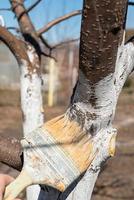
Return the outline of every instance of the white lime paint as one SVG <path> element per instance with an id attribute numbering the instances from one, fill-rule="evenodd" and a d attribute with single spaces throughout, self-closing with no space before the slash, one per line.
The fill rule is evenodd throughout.
<path id="1" fill-rule="evenodd" d="M 41 86 L 41 79 L 37 73 L 33 73 L 29 75 L 29 74 L 26 61 L 25 63 L 24 61 L 24 65 L 21 66 L 21 76 L 20 80 L 21 84 L 21 103 L 22 111 L 24 116 L 24 120 L 23 125 L 24 135 L 26 135 L 28 134 L 43 123 L 44 116 L 42 103 Z"/>
<path id="2" fill-rule="evenodd" d="M 97 123 L 99 128 L 97 129 L 100 130 L 95 136 L 94 144 L 98 147 L 99 151 L 98 155 L 94 161 L 92 162 L 92 166 L 90 166 L 83 178 L 74 189 L 67 198 L 67 200 L 90 200 L 94 186 L 96 180 L 100 170 L 100 165 L 104 160 L 108 158 L 107 150 L 107 146 L 109 143 L 109 133 L 111 134 L 117 132 L 112 127 L 112 123 L 116 107 L 116 102 L 117 104 L 118 97 L 127 78 L 130 74 L 134 68 L 134 47 L 133 43 L 129 43 L 125 45 L 122 44 L 119 48 L 118 51 L 117 61 L 116 64 L 115 73 L 110 75 L 102 80 L 97 84 L 95 90 L 96 92 L 96 96 L 98 97 L 98 105 L 100 105 L 100 109 L 94 109 L 90 104 L 88 105 L 80 103 L 79 102 L 77 106 L 78 106 L 85 111 L 95 112 L 95 113 L 99 115 L 98 119 L 95 119 L 98 121 L 93 122 L 86 122 L 86 124 L 85 125 L 90 127 L 90 123 Z M 108 126 L 107 124 L 108 120 L 110 120 L 110 124 Z M 93 168 L 95 169 L 97 170 L 93 170 Z M 109 114 L 111 113 L 112 115 Z M 100 143 L 100 148 L 99 146 Z"/>
<path id="3" fill-rule="evenodd" d="M 28 65 L 27 61 L 23 60 L 22 62 L 23 64 L 20 68 L 20 81 L 21 87 L 20 85 L 21 91 L 21 106 L 23 114 L 24 119 L 23 121 L 23 125 L 24 137 L 35 129 L 43 124 L 44 120 L 44 116 L 42 100 L 41 87 L 41 76 L 36 72 L 38 71 L 34 70 L 31 72 L 30 73 L 28 69 Z M 32 186 L 28 187 L 27 192 L 27 200 L 37 200 L 40 191 L 40 187 L 37 185 Z M 39 68 L 38 62 L 36 62 L 37 56 L 34 51 L 34 49 L 30 46 L 28 46 L 28 51 L 27 51 L 29 58 L 30 61 L 35 68 Z M 26 158 L 25 161 L 26 162 L 27 162 Z"/>

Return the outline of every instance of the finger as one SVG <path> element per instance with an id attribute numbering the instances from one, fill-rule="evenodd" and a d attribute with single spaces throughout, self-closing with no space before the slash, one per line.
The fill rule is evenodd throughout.
<path id="1" fill-rule="evenodd" d="M 14 178 L 8 175 L 4 174 L 0 174 L 0 184 L 7 185 L 14 180 Z"/>
<path id="2" fill-rule="evenodd" d="M 0 174 L 0 200 L 2 200 L 2 198 L 6 185 L 7 185 L 14 180 L 11 176 L 4 174 Z"/>

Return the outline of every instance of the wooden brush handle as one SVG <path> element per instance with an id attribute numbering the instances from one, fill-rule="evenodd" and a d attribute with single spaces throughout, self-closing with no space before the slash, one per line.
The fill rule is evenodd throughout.
<path id="1" fill-rule="evenodd" d="M 4 196 L 4 200 L 14 200 L 26 187 L 32 184 L 32 180 L 31 178 L 25 170 L 22 170 L 19 176 L 11 183 L 6 187 Z"/>

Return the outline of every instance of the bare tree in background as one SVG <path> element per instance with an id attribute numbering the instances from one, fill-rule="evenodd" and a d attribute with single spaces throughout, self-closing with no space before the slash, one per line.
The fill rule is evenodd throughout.
<path id="1" fill-rule="evenodd" d="M 11 8 L 7 9 L 13 12 L 18 21 L 19 28 L 11 27 L 4 27 L 0 26 L 0 38 L 9 48 L 17 59 L 20 70 L 21 105 L 22 111 L 23 121 L 23 125 L 24 137 L 28 134 L 33 130 L 44 123 L 44 114 L 42 102 L 41 85 L 42 87 L 41 68 L 41 55 L 51 57 L 52 50 L 56 48 L 55 46 L 50 46 L 43 37 L 43 33 L 47 32 L 51 28 L 59 23 L 72 17 L 81 14 L 81 10 L 74 11 L 70 13 L 60 17 L 50 22 L 40 29 L 36 30 L 29 16 L 29 12 L 37 6 L 42 0 L 38 0 L 28 8 L 25 8 L 24 0 L 10 0 Z M 33 200 L 38 198 L 39 191 L 39 187 L 32 186 L 27 193 L 27 199 Z M 17 37 L 7 30 L 14 29 L 20 33 L 21 37 Z"/>
<path id="2" fill-rule="evenodd" d="M 92 151 L 95 153 L 95 157 L 92 162 L 89 168 L 82 179 L 78 183 L 76 187 L 72 188 L 72 191 L 67 191 L 64 193 L 59 193 L 58 191 L 51 189 L 47 191 L 44 199 L 55 200 L 90 200 L 95 182 L 100 171 L 102 165 L 109 157 L 114 155 L 115 147 L 116 131 L 113 127 L 112 124 L 115 113 L 118 97 L 127 78 L 132 72 L 134 68 L 134 50 L 133 37 L 125 44 L 125 29 L 127 9 L 128 4 L 127 0 L 84 0 L 82 19 L 80 51 L 80 59 L 78 80 L 73 93 L 69 109 L 67 111 L 67 115 L 71 120 L 75 120 L 90 137 L 93 145 Z M 28 54 L 22 54 L 22 50 L 20 51 L 22 55 L 17 53 L 17 58 L 21 66 L 25 66 L 27 68 L 30 81 L 33 70 L 31 72 L 31 51 L 33 51 L 33 47 L 27 50 Z M 16 48 L 11 47 L 12 44 L 10 40 L 10 49 L 16 52 Z M 26 46 L 23 42 L 23 48 Z M 29 60 L 28 60 L 24 57 L 27 56 Z M 19 58 L 23 56 L 23 60 Z M 21 61 L 26 60 L 26 63 Z M 6 29 L 2 28 L 0 29 L 4 30 Z"/>

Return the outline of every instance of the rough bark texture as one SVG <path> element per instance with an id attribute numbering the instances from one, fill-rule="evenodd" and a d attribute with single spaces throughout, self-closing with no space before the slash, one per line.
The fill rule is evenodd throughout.
<path id="1" fill-rule="evenodd" d="M 96 0 L 85 0 L 84 4 L 82 22 L 81 34 L 80 57 L 80 69 L 88 80 L 90 80 L 91 84 L 95 83 L 105 77 L 109 74 L 114 72 L 118 46 L 122 40 L 123 28 L 124 22 L 124 18 L 126 11 L 126 0 L 109 1 L 103 0 L 102 1 Z"/>
<path id="2" fill-rule="evenodd" d="M 0 137 L 0 161 L 20 171 L 22 168 L 22 163 L 23 165 L 22 160 L 23 162 L 22 155 L 22 149 L 20 143 L 17 139 L 13 138 L 9 138 L 1 136 Z"/>

